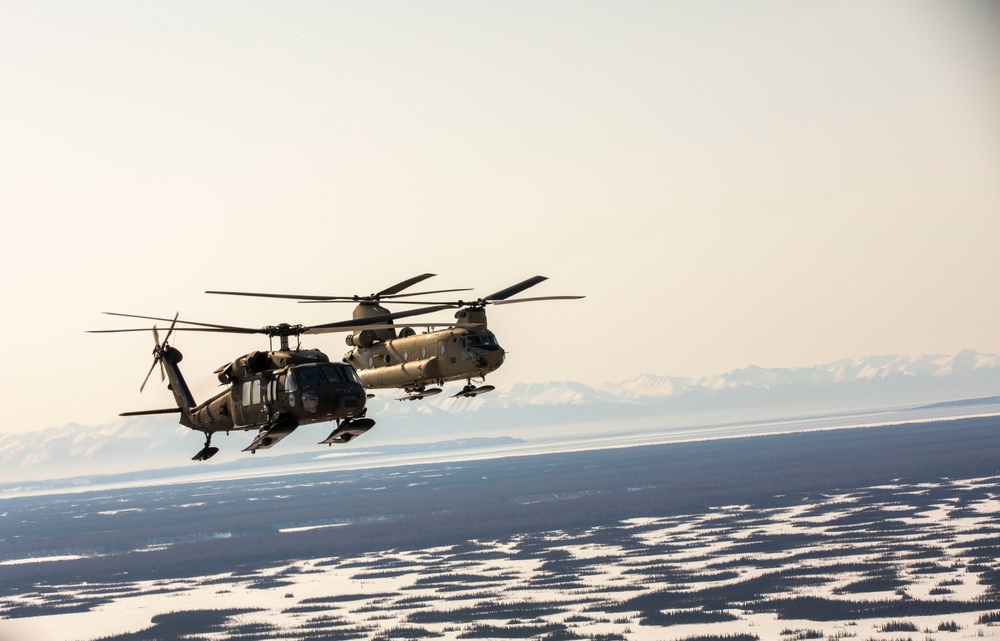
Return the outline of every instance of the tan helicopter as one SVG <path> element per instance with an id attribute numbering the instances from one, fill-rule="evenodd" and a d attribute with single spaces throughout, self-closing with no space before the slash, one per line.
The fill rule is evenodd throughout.
<path id="1" fill-rule="evenodd" d="M 176 403 L 176 408 L 121 413 L 122 417 L 179 412 L 181 425 L 206 433 L 206 444 L 191 460 L 205 461 L 220 451 L 210 443 L 214 433 L 256 429 L 259 433 L 243 452 L 271 448 L 301 425 L 335 421 L 337 426 L 321 444 L 345 443 L 371 429 L 376 421 L 365 417 L 367 394 L 354 368 L 344 362 L 332 362 L 323 352 L 313 349 L 290 348 L 288 337 L 350 330 L 363 326 L 385 324 L 398 317 L 426 313 L 448 307 L 440 306 L 435 308 L 369 317 L 361 321 L 347 321 L 310 326 L 282 324 L 256 329 L 179 320 L 177 316 L 172 319 L 105 312 L 111 315 L 170 322 L 170 328 L 161 342 L 156 325 L 152 327 L 155 343 L 153 353 L 154 361 L 140 388 L 141 393 L 158 363 L 162 378 L 167 379 Z M 189 331 L 258 334 L 280 339 L 280 349 L 263 352 L 250 352 L 219 368 L 215 372 L 227 388 L 201 404 L 196 403 L 178 366 L 182 353 L 168 343 L 173 331 Z M 150 331 L 150 327 L 137 329 L 92 330 L 92 333 Z"/>
<path id="2" fill-rule="evenodd" d="M 419 334 L 409 325 L 397 331 L 396 327 L 358 329 L 345 340 L 351 348 L 344 356 L 344 361 L 353 365 L 366 388 L 400 388 L 406 392 L 399 400 L 416 400 L 441 393 L 441 389 L 429 385 L 442 385 L 447 381 L 466 380 L 466 385 L 453 397 L 472 397 L 496 389 L 491 385 L 473 385 L 473 379 L 484 381 L 486 375 L 500 367 L 504 362 L 505 352 L 487 326 L 485 306 L 534 301 L 578 299 L 584 296 L 550 296 L 516 299 L 511 297 L 545 280 L 544 276 L 536 276 L 474 301 L 454 301 L 438 302 L 398 300 L 399 291 L 434 275 L 423 274 L 368 296 L 322 296 L 213 291 L 207 293 L 296 299 L 302 302 L 358 302 L 352 317 L 359 322 L 373 322 L 391 313 L 379 304 L 382 299 L 392 299 L 392 303 L 442 306 L 459 309 L 454 315 L 458 322 L 445 329 L 431 330 Z M 442 290 L 408 295 L 414 296 L 460 290 Z M 432 329 L 440 324 L 424 324 Z"/>

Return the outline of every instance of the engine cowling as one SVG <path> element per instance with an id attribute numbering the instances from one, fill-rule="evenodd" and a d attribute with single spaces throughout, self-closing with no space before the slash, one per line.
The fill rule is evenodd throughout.
<path id="1" fill-rule="evenodd" d="M 376 334 L 374 330 L 367 329 L 348 336 L 344 339 L 349 346 L 361 347 L 366 348 L 371 346 L 376 340 Z"/>

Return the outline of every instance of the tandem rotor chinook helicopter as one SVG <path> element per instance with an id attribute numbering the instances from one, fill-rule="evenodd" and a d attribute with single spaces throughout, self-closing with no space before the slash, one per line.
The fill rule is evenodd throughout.
<path id="1" fill-rule="evenodd" d="M 371 429 L 376 421 L 365 417 L 367 394 L 354 368 L 347 363 L 331 361 L 323 352 L 313 349 L 290 348 L 289 338 L 303 335 L 345 331 L 367 326 L 378 327 L 396 318 L 437 311 L 447 305 L 392 314 L 372 316 L 360 321 L 355 320 L 309 326 L 282 324 L 256 329 L 179 320 L 177 314 L 173 319 L 105 312 L 110 315 L 169 322 L 170 326 L 162 342 L 155 324 L 152 328 L 155 344 L 153 352 L 154 361 L 140 388 L 141 393 L 158 363 L 161 370 L 161 378 L 168 380 L 177 408 L 126 412 L 122 416 L 181 413 L 181 425 L 206 433 L 205 446 L 191 460 L 206 461 L 220 450 L 210 444 L 214 433 L 256 429 L 259 433 L 243 452 L 271 448 L 301 425 L 335 421 L 337 426 L 320 444 L 345 443 Z M 229 387 L 203 403 L 196 403 L 178 366 L 182 353 L 168 343 L 174 331 L 192 331 L 266 335 L 280 340 L 280 349 L 246 354 L 215 370 L 220 382 Z M 90 330 L 92 334 L 147 331 L 151 328 L 133 329 Z"/>
<path id="2" fill-rule="evenodd" d="M 442 385 L 447 381 L 466 380 L 466 385 L 452 397 L 471 397 L 494 390 L 492 385 L 473 385 L 472 379 L 485 380 L 485 376 L 503 365 L 505 352 L 487 326 L 485 306 L 535 301 L 578 299 L 584 296 L 549 296 L 515 299 L 511 297 L 548 279 L 542 276 L 536 276 L 477 300 L 437 302 L 398 300 L 401 291 L 435 274 L 422 274 L 368 296 L 320 296 L 221 291 L 207 291 L 213 294 L 284 298 L 313 303 L 340 302 L 357 302 L 353 317 L 358 322 L 382 318 L 392 314 L 379 303 L 388 298 L 394 304 L 416 304 L 460 308 L 455 314 L 457 322 L 447 328 L 418 334 L 408 325 L 397 331 L 395 326 L 383 328 L 359 328 L 345 339 L 351 349 L 344 355 L 344 361 L 354 366 L 366 388 L 400 388 L 406 393 L 398 400 L 416 400 L 441 393 L 441 389 L 430 385 Z M 414 296 L 463 290 L 439 290 L 405 295 Z M 431 313 L 425 309 L 418 313 Z"/>

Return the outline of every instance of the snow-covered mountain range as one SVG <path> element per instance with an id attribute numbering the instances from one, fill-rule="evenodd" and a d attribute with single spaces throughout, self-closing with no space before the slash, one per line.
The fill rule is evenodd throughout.
<path id="1" fill-rule="evenodd" d="M 1000 356 L 966 350 L 956 354 L 917 357 L 875 356 L 802 368 L 765 368 L 753 366 L 699 379 L 645 374 L 622 382 L 591 386 L 575 382 L 519 384 L 474 398 L 452 398 L 446 393 L 417 402 L 398 402 L 394 391 L 382 391 L 369 402 L 369 414 L 379 425 L 350 448 L 403 443 L 442 441 L 473 436 L 527 436 L 541 433 L 556 434 L 577 424 L 662 417 L 667 420 L 713 413 L 737 416 L 766 411 L 771 415 L 925 405 L 956 400 L 1000 395 Z M 114 473 L 177 465 L 188 460 L 203 444 L 203 436 L 177 424 L 175 415 L 123 418 L 101 426 L 64 425 L 28 434 L 0 434 L 0 482 L 100 473 Z M 294 434 L 272 451 L 276 455 L 312 450 L 327 431 L 311 429 L 307 435 Z M 217 437 L 232 460 L 251 439 L 249 434 L 235 431 L 231 437 Z"/>
<path id="2" fill-rule="evenodd" d="M 698 379 L 643 375 L 618 384 L 607 384 L 600 386 L 600 390 L 625 398 L 660 397 L 677 396 L 698 391 L 706 392 L 748 388 L 764 390 L 782 387 L 830 387 L 846 384 L 873 384 L 879 381 L 897 383 L 980 379 L 1000 374 L 1000 355 L 981 354 L 971 350 L 964 350 L 954 355 L 946 356 L 937 355 L 914 358 L 903 356 L 871 356 L 857 360 L 847 359 L 807 368 L 780 368 L 766 369 L 754 365 L 722 374 Z"/>

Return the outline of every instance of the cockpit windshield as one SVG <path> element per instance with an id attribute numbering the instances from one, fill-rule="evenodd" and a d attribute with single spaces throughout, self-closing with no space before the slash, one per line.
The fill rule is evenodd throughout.
<path id="1" fill-rule="evenodd" d="M 353 368 L 349 365 L 341 363 L 324 363 L 322 364 L 312 364 L 296 366 L 292 370 L 294 374 L 293 378 L 295 387 L 302 389 L 313 387 L 326 383 L 339 384 L 347 383 L 360 385 L 361 382 Z"/>
<path id="2" fill-rule="evenodd" d="M 498 345 L 495 335 L 491 334 L 482 335 L 474 333 L 465 334 L 466 345 L 470 347 L 478 347 L 480 346 L 489 348 L 498 346 Z"/>

